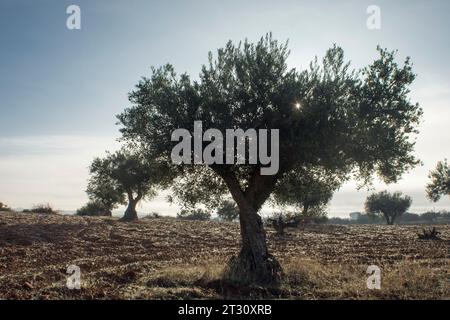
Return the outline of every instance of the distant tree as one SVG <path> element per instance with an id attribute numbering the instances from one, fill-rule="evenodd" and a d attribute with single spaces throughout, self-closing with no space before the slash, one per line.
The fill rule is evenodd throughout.
<path id="1" fill-rule="evenodd" d="M 354 70 L 346 60 L 342 48 L 335 46 L 328 50 L 322 60 L 316 59 L 304 70 L 289 68 L 287 63 L 289 54 L 287 44 L 280 44 L 269 34 L 256 43 L 245 41 L 237 45 L 230 42 L 215 55 L 210 54 L 208 63 L 202 67 L 198 80 L 192 80 L 188 74 L 177 75 L 171 65 L 153 69 L 150 77 L 141 80 L 129 97 L 132 105 L 118 116 L 124 140 L 150 155 L 158 155 L 170 164 L 172 149 L 180 142 L 170 139 L 175 129 L 183 128 L 193 134 L 195 121 L 201 121 L 204 129 L 215 128 L 222 132 L 228 129 L 279 129 L 279 169 L 274 175 L 263 175 L 260 170 L 268 166 L 260 161 L 256 164 L 245 163 L 201 165 L 193 165 L 194 145 L 191 150 L 191 163 L 180 163 L 176 169 L 178 176 L 173 182 L 173 187 L 179 184 L 189 187 L 189 192 L 181 192 L 180 202 L 185 199 L 207 205 L 212 201 L 231 195 L 239 207 L 242 245 L 239 255 L 229 260 L 227 276 L 232 280 L 256 283 L 271 283 L 280 280 L 281 266 L 268 250 L 262 220 L 258 213 L 278 184 L 292 172 L 309 168 L 322 168 L 339 177 L 341 182 L 350 177 L 356 177 L 364 183 L 369 183 L 376 172 L 386 182 L 396 182 L 400 176 L 419 163 L 413 154 L 414 146 L 413 136 L 422 116 L 422 109 L 409 99 L 409 86 L 415 79 L 409 57 L 402 66 L 396 62 L 395 53 L 379 48 L 379 58 L 362 70 Z M 238 147 L 234 144 L 234 154 Z"/>
<path id="2" fill-rule="evenodd" d="M 356 221 L 357 224 L 379 224 L 385 222 L 382 220 L 385 220 L 384 217 L 378 215 L 368 214 L 361 214 Z"/>
<path id="3" fill-rule="evenodd" d="M 145 198 L 149 199 L 156 195 L 156 188 L 161 182 L 164 176 L 164 169 L 161 164 L 144 157 L 141 154 L 133 153 L 127 150 L 123 150 L 113 153 L 108 153 L 105 158 L 96 158 L 91 165 L 90 170 L 91 176 L 89 182 L 88 192 L 92 195 L 94 199 L 98 199 L 109 208 L 115 205 L 123 202 L 123 196 L 127 196 L 128 206 L 122 219 L 124 221 L 130 221 L 138 219 L 136 207 L 139 202 Z M 105 190 L 112 190 L 110 195 L 104 198 Z"/>
<path id="4" fill-rule="evenodd" d="M 431 201 L 436 202 L 440 200 L 441 196 L 450 196 L 450 168 L 446 160 L 437 163 L 436 169 L 430 172 L 429 177 L 431 181 L 426 187 L 427 196 Z"/>
<path id="5" fill-rule="evenodd" d="M 205 210 L 201 209 L 197 209 L 193 208 L 195 209 L 183 209 L 177 214 L 177 218 L 181 219 L 190 220 L 210 220 L 211 216 L 212 215 Z"/>
<path id="6" fill-rule="evenodd" d="M 441 216 L 439 212 L 433 211 L 427 211 L 429 212 L 422 213 L 420 216 L 420 218 L 424 221 L 429 222 L 427 223 L 432 223 L 434 222 Z"/>
<path id="7" fill-rule="evenodd" d="M 333 194 L 340 186 L 341 180 L 331 172 L 325 172 L 319 168 L 300 168 L 287 174 L 285 178 L 279 181 L 273 192 L 273 202 L 278 205 L 283 206 L 291 205 L 295 207 L 298 216 L 304 219 L 310 219 L 326 217 L 325 207 L 332 198 Z"/>
<path id="8" fill-rule="evenodd" d="M 328 224 L 345 225 L 347 225 L 352 223 L 354 222 L 347 218 L 334 217 L 330 217 L 332 218 L 328 218 L 327 223 Z"/>
<path id="9" fill-rule="evenodd" d="M 105 207 L 104 203 L 97 201 L 89 201 L 87 204 L 76 211 L 76 215 L 83 216 L 110 216 L 112 215 L 111 208 L 109 207 Z"/>
<path id="10" fill-rule="evenodd" d="M 360 212 L 351 212 L 349 215 L 351 221 L 356 221 L 361 217 L 362 213 Z"/>
<path id="11" fill-rule="evenodd" d="M 217 211 L 217 216 L 223 220 L 229 221 L 233 221 L 238 218 L 239 214 L 239 210 L 235 202 L 229 200 L 225 200 L 221 205 Z"/>
<path id="12" fill-rule="evenodd" d="M 382 215 L 385 219 L 388 225 L 393 225 L 395 220 L 407 211 L 411 205 L 412 201 L 409 196 L 403 196 L 401 192 L 396 192 L 392 194 L 385 191 L 383 191 L 378 193 L 370 195 L 366 200 L 365 207 L 367 214 L 372 215 Z"/>
<path id="13" fill-rule="evenodd" d="M 421 219 L 420 215 L 414 213 L 410 213 L 406 212 L 401 216 L 401 220 L 399 220 L 403 223 L 413 222 L 417 222 L 421 220 Z"/>
<path id="14" fill-rule="evenodd" d="M 0 203 L 0 212 L 9 212 L 13 210 L 10 208 L 5 204 L 1 202 Z"/>
<path id="15" fill-rule="evenodd" d="M 306 211 L 307 212 L 302 211 L 298 213 L 299 220 L 303 223 L 313 223 L 317 224 L 326 223 L 328 220 L 327 214 L 325 206 L 315 206 Z"/>
<path id="16" fill-rule="evenodd" d="M 120 205 L 124 205 L 127 204 L 127 199 L 122 185 L 116 182 L 107 172 L 103 170 L 100 173 L 100 160 L 95 160 L 91 166 L 91 176 L 89 180 L 86 192 L 88 194 L 90 201 L 88 204 L 90 209 L 94 209 L 95 206 L 100 211 L 104 211 L 110 216 L 112 215 L 112 211 Z M 93 167 L 94 164 L 99 166 Z M 106 166 L 106 163 L 101 164 Z M 96 172 L 92 171 L 95 168 Z"/>
<path id="17" fill-rule="evenodd" d="M 160 213 L 156 212 L 152 212 L 148 214 L 145 217 L 149 219 L 155 219 L 162 218 L 162 215 Z"/>

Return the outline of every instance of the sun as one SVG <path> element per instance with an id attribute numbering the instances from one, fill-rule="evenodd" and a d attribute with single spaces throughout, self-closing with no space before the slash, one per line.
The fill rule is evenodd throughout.
<path id="1" fill-rule="evenodd" d="M 301 107 L 301 105 L 298 101 L 296 104 L 295 102 L 295 107 L 296 109 L 300 109 Z"/>

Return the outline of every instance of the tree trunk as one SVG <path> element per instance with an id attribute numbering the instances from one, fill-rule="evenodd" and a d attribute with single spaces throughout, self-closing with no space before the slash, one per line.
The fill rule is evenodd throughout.
<path id="1" fill-rule="evenodd" d="M 394 223 L 394 217 L 390 216 L 389 214 L 385 214 L 385 218 L 387 223 L 387 225 L 393 225 Z"/>
<path id="2" fill-rule="evenodd" d="M 238 255 L 230 259 L 227 277 L 236 282 L 247 284 L 255 283 L 260 284 L 270 284 L 277 283 L 280 279 L 281 271 L 281 267 L 275 258 L 269 254 L 266 241 L 266 236 L 261 217 L 251 208 L 240 208 L 240 219 L 242 246 Z"/>
<path id="3" fill-rule="evenodd" d="M 233 179 L 226 181 L 231 193 L 239 208 L 239 213 L 242 243 L 241 249 L 238 255 L 234 257 L 229 261 L 227 271 L 225 275 L 229 280 L 243 284 L 260 284 L 264 285 L 277 283 L 280 279 L 282 271 L 281 267 L 277 260 L 267 252 L 266 236 L 261 217 L 258 215 L 257 210 L 249 198 L 242 191 L 237 181 Z"/>
<path id="4" fill-rule="evenodd" d="M 132 198 L 134 197 L 130 196 L 129 197 L 129 203 L 124 215 L 121 220 L 124 221 L 131 221 L 138 220 L 138 218 L 136 208 L 138 200 Z"/>

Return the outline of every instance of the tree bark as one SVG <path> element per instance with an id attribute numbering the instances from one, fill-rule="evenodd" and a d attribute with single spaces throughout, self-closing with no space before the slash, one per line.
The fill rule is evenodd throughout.
<path id="1" fill-rule="evenodd" d="M 394 223 L 394 219 L 395 221 L 394 217 L 388 214 L 384 214 L 387 224 L 388 225 L 393 225 Z"/>
<path id="2" fill-rule="evenodd" d="M 139 203 L 140 197 L 141 196 L 139 196 L 135 198 L 134 199 L 132 193 L 128 193 L 128 206 L 121 220 L 124 221 L 133 221 L 138 220 L 138 218 L 136 208 L 138 201 Z"/>
<path id="3" fill-rule="evenodd" d="M 277 283 L 280 279 L 282 270 L 280 265 L 276 259 L 270 255 L 267 248 L 266 237 L 261 217 L 258 215 L 259 203 L 252 202 L 254 192 L 250 195 L 243 192 L 237 180 L 234 176 L 225 176 L 224 179 L 231 193 L 239 208 L 239 215 L 241 231 L 242 245 L 241 249 L 238 255 L 234 257 L 229 261 L 227 271 L 225 276 L 232 281 L 245 284 L 262 284 L 264 285 Z"/>

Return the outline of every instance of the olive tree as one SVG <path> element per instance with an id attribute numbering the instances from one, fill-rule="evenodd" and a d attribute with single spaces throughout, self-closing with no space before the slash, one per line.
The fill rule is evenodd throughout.
<path id="1" fill-rule="evenodd" d="M 420 120 L 422 112 L 420 106 L 410 101 L 408 88 L 415 78 L 409 58 L 401 66 L 396 62 L 395 53 L 378 47 L 379 56 L 374 62 L 361 70 L 354 70 L 345 59 L 343 50 L 336 45 L 327 51 L 321 62 L 316 58 L 307 68 L 300 70 L 287 67 L 288 43 L 280 43 L 269 34 L 254 43 L 247 41 L 237 44 L 230 42 L 215 55 L 209 53 L 209 62 L 202 67 L 198 79 L 194 80 L 187 74 L 177 75 L 172 65 L 153 68 L 150 77 L 143 77 L 129 97 L 131 105 L 118 116 L 123 139 L 142 151 L 171 163 L 171 151 L 178 144 L 170 139 L 175 129 L 183 128 L 194 134 L 194 122 L 200 120 L 205 128 L 215 128 L 222 132 L 228 129 L 279 129 L 279 170 L 273 175 L 261 175 L 262 161 L 255 164 L 194 164 L 181 163 L 173 166 L 179 175 L 172 182 L 172 189 L 180 201 L 198 202 L 206 205 L 220 201 L 221 197 L 231 195 L 238 206 L 242 241 L 240 253 L 229 261 L 227 275 L 233 279 L 247 282 L 270 283 L 280 278 L 281 266 L 268 251 L 265 233 L 259 211 L 281 181 L 293 172 L 317 168 L 328 171 L 341 178 L 356 177 L 364 184 L 369 184 L 375 172 L 386 182 L 395 182 L 405 172 L 419 163 L 413 154 L 414 144 L 412 137 Z"/>
<path id="2" fill-rule="evenodd" d="M 446 160 L 438 162 L 436 168 L 430 172 L 429 177 L 431 181 L 427 184 L 426 189 L 427 197 L 434 202 L 440 201 L 441 196 L 446 196 L 450 195 L 450 168 Z"/>
<path id="3" fill-rule="evenodd" d="M 98 215 L 99 212 L 103 212 L 103 215 L 111 216 L 113 210 L 117 208 L 120 205 L 124 205 L 127 203 L 125 194 L 120 184 L 116 183 L 106 171 L 107 162 L 106 159 L 101 159 L 97 158 L 92 162 L 90 169 L 91 177 L 90 177 L 86 191 L 90 200 L 87 205 L 80 209 L 80 215 L 83 214 L 88 215 L 90 211 L 94 215 Z"/>
<path id="4" fill-rule="evenodd" d="M 326 206 L 331 200 L 335 191 L 339 188 L 343 177 L 336 176 L 331 172 L 325 172 L 317 168 L 312 167 L 310 168 L 299 168 L 286 174 L 285 178 L 279 181 L 275 187 L 272 195 L 274 204 L 284 207 L 290 205 L 295 207 L 298 217 L 304 219 L 323 218 L 325 214 L 324 210 Z"/>
<path id="5" fill-rule="evenodd" d="M 405 213 L 409 208 L 411 206 L 412 200 L 409 196 L 405 196 L 400 192 L 396 192 L 392 194 L 386 191 L 382 191 L 371 195 L 366 199 L 365 208 L 367 215 L 382 215 L 385 219 L 388 225 L 393 225 L 396 219 Z"/>
<path id="6" fill-rule="evenodd" d="M 92 163 L 90 169 L 90 178 L 88 186 L 88 194 L 94 198 L 105 204 L 110 208 L 118 204 L 125 204 L 127 199 L 128 205 L 122 220 L 125 221 L 130 221 L 138 219 L 136 208 L 137 204 L 145 198 L 149 199 L 156 195 L 156 189 L 164 180 L 165 172 L 163 167 L 157 162 L 145 157 L 141 154 L 132 152 L 125 150 L 121 150 L 114 153 L 109 153 L 103 158 L 96 158 Z"/>

